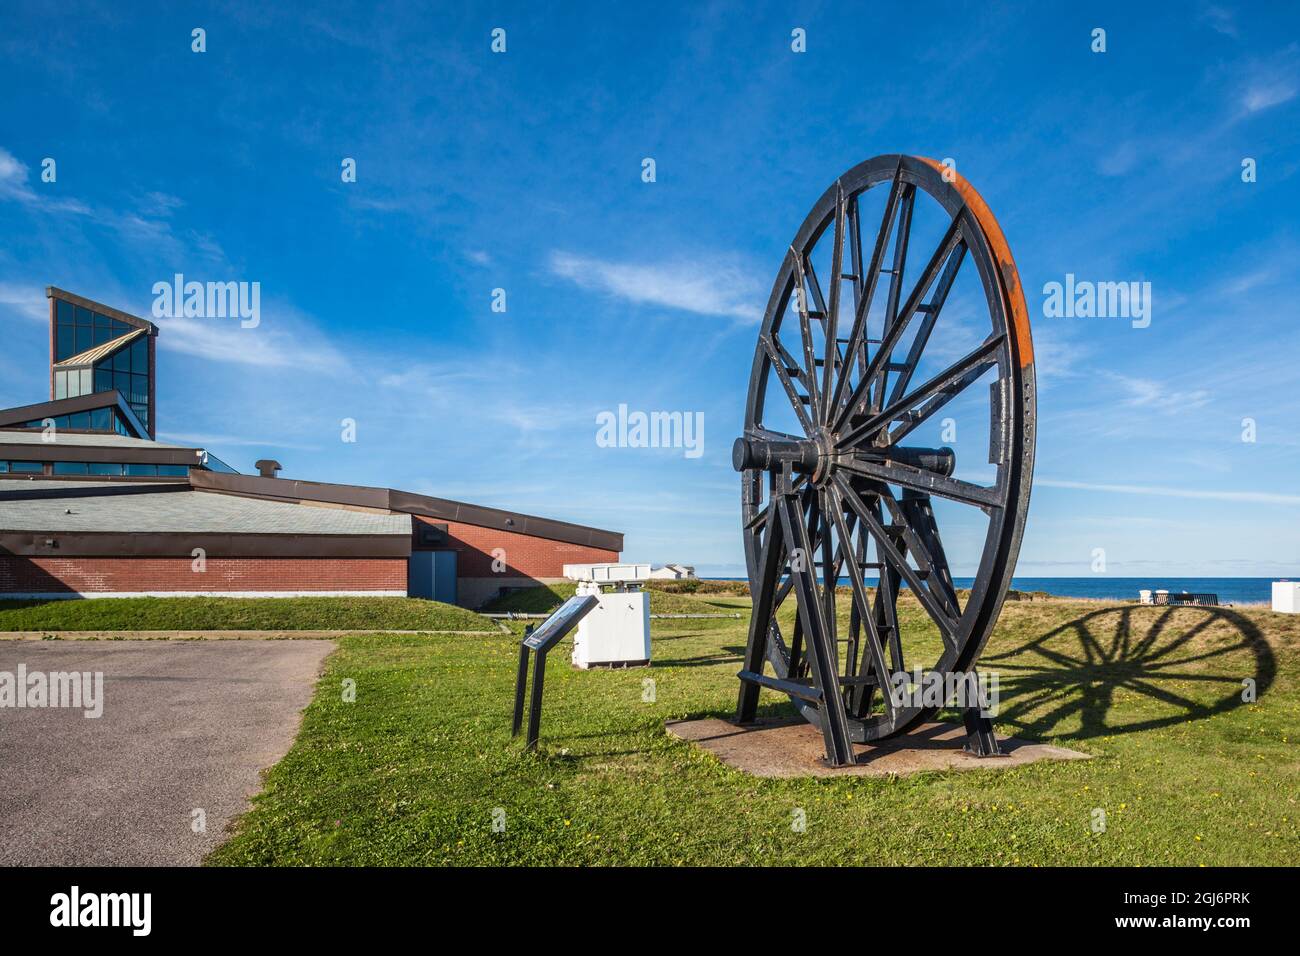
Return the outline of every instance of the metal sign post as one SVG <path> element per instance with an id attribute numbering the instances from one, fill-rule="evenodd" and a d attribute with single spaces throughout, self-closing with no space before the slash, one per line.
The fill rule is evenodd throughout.
<path id="1" fill-rule="evenodd" d="M 537 628 L 528 627 L 520 646 L 512 724 L 512 737 L 517 736 L 522 725 L 523 713 L 528 692 L 528 665 L 530 652 L 534 652 L 531 700 L 528 707 L 529 717 L 525 749 L 535 749 L 539 737 L 546 654 L 567 634 L 599 603 L 598 598 L 591 595 L 577 595 L 568 600 Z"/>

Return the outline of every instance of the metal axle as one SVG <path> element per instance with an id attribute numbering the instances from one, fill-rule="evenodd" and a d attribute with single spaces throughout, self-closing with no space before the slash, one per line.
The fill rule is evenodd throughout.
<path id="1" fill-rule="evenodd" d="M 823 460 L 834 460 L 839 454 L 828 440 L 805 440 L 785 441 L 740 437 L 734 442 L 732 457 L 734 469 L 739 473 L 749 469 L 779 472 L 787 461 L 795 473 L 814 474 Z M 952 475 L 955 468 L 955 451 L 949 447 L 932 448 L 904 446 L 891 446 L 883 448 L 870 448 L 853 452 L 861 459 L 895 463 L 937 473 L 947 477 Z"/>

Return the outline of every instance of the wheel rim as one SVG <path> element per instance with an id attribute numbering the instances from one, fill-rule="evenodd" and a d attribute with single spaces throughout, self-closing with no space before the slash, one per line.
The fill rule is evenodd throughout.
<path id="1" fill-rule="evenodd" d="M 1015 566 L 1027 511 L 1034 450 L 1035 390 L 1032 341 L 1018 275 L 1001 229 L 978 193 L 951 169 L 918 157 L 881 156 L 850 169 L 821 196 L 796 234 L 776 278 L 756 347 L 742 437 L 736 444 L 734 465 L 741 472 L 743 535 L 755 610 L 748 671 L 765 660 L 778 680 L 833 690 L 819 701 L 796 691 L 790 698 L 807 719 L 826 730 L 824 715 L 853 741 L 862 742 L 902 732 L 931 716 L 934 708 L 892 704 L 879 689 L 898 672 L 930 661 L 913 656 L 897 599 L 904 582 L 942 641 L 931 669 L 946 674 L 971 671 L 995 623 Z M 963 402 L 988 381 L 989 459 L 996 472 L 991 485 L 954 477 L 958 456 L 950 447 L 927 448 L 906 442 L 953 402 Z M 937 512 L 939 503 L 974 508 L 987 519 L 977 572 L 964 604 L 953 583 Z M 949 330 L 944 311 L 963 272 L 982 298 L 988 334 L 931 373 L 927 369 Z M 922 202 L 940 230 L 937 242 L 912 244 Z M 835 598 L 834 582 L 849 577 L 848 611 Z M 798 607 L 788 640 L 779 619 L 791 602 Z M 868 216 L 866 197 L 878 199 L 880 219 Z M 818 662 L 839 679 L 820 677 Z M 871 570 L 879 575 L 869 592 Z"/>

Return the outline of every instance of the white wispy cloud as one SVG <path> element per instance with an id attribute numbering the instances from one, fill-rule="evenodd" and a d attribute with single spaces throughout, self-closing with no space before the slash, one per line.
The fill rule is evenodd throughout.
<path id="1" fill-rule="evenodd" d="M 0 282 L 0 307 L 36 321 L 49 322 L 49 306 L 43 289 L 35 285 L 28 286 L 7 282 Z"/>
<path id="2" fill-rule="evenodd" d="M 755 322 L 761 318 L 765 298 L 760 281 L 733 263 L 700 261 L 656 264 L 611 261 L 557 251 L 550 256 L 549 267 L 552 273 L 583 288 L 600 292 L 638 304 L 653 305 L 699 314 Z"/>
<path id="3" fill-rule="evenodd" d="M 1222 6 L 1212 5 L 1203 8 L 1200 19 L 1207 23 L 1214 30 L 1226 36 L 1237 38 L 1239 34 L 1235 12 Z"/>
<path id="4" fill-rule="evenodd" d="M 1126 390 L 1127 395 L 1123 402 L 1126 406 L 1168 413 L 1184 412 L 1202 407 L 1209 403 L 1214 395 L 1206 389 L 1179 390 L 1170 387 L 1167 383 L 1152 379 L 1129 376 L 1106 371 L 1105 375 Z"/>
<path id="5" fill-rule="evenodd" d="M 1297 94 L 1297 86 L 1288 79 L 1279 79 L 1274 81 L 1259 83 L 1248 88 L 1243 97 L 1242 104 L 1247 111 L 1252 113 L 1261 111 L 1288 101 L 1294 98 Z"/>
<path id="6" fill-rule="evenodd" d="M 41 197 L 28 181 L 28 172 L 26 166 L 7 150 L 0 146 L 0 199 L 16 201 L 35 208 L 44 208 L 54 211 L 85 214 L 90 211 L 88 207 L 76 200 L 58 197 Z"/>
<path id="7" fill-rule="evenodd" d="M 1209 490 L 1186 489 L 1163 486 L 1101 483 L 1075 481 L 1036 477 L 1033 482 L 1036 486 L 1117 494 L 1248 503 L 1300 505 L 1300 495 L 1252 491 Z"/>
<path id="8" fill-rule="evenodd" d="M 187 318 L 149 317 L 161 329 L 158 340 L 160 348 L 219 362 L 270 368 L 294 368 L 306 371 L 341 372 L 350 364 L 342 354 L 311 322 L 294 317 L 290 308 L 263 308 L 260 325 L 252 328 L 242 328 L 238 320 L 226 318 Z"/>

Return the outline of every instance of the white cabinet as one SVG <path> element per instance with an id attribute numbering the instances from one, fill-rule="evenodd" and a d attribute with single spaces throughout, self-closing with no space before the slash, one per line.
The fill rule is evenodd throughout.
<path id="1" fill-rule="evenodd" d="M 1272 611 L 1286 613 L 1300 613 L 1300 582 L 1281 581 L 1272 583 Z"/>
<path id="2" fill-rule="evenodd" d="M 572 663 L 579 668 L 610 666 L 621 667 L 648 663 L 651 658 L 649 593 L 642 590 L 603 590 L 595 581 L 578 584 L 577 593 L 597 596 L 600 603 L 579 622 L 573 645 Z"/>

